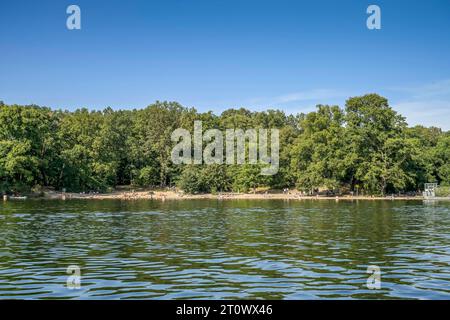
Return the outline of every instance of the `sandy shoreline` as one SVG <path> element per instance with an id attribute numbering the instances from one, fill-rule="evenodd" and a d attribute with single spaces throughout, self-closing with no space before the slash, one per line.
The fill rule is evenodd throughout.
<path id="1" fill-rule="evenodd" d="M 304 196 L 297 192 L 283 193 L 230 193 L 208 194 L 184 194 L 180 192 L 170 191 L 116 191 L 109 193 L 101 193 L 95 194 L 51 192 L 46 192 L 43 199 L 90 199 L 101 200 L 106 199 L 129 200 L 138 200 L 142 199 L 153 200 L 185 200 L 200 199 L 235 200 L 239 199 L 258 200 L 268 199 L 279 200 L 423 200 L 422 196 L 389 196 L 383 197 L 361 196 L 353 196 L 349 195 L 341 196 Z"/>

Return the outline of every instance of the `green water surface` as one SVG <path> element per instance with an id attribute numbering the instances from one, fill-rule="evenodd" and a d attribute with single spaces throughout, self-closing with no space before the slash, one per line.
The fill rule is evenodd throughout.
<path id="1" fill-rule="evenodd" d="M 40 200 L 0 202 L 0 298 L 6 298 L 151 299 L 332 299 L 340 298 L 367 299 L 393 298 L 450 299 L 450 202 L 394 201 L 342 201 L 224 200 L 139 201 L 93 200 L 48 201 Z M 381 273 L 381 289 L 367 288 L 367 266 L 379 266 Z M 80 289 L 68 289 L 66 268 L 70 265 L 80 266 Z"/>

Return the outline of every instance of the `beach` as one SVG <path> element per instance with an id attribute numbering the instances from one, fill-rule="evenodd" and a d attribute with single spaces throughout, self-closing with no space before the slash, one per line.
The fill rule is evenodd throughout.
<path id="1" fill-rule="evenodd" d="M 189 194 L 178 191 L 155 191 L 151 190 L 137 191 L 123 191 L 119 190 L 108 193 L 67 193 L 53 191 L 44 193 L 43 199 L 91 199 L 100 200 L 104 199 L 131 200 L 138 200 L 142 199 L 153 200 L 182 200 L 207 199 L 230 200 L 244 199 L 255 200 L 261 200 L 265 199 L 272 200 L 423 200 L 423 196 L 401 196 L 397 195 L 377 196 L 365 196 L 361 195 L 357 196 L 348 195 L 334 196 L 316 195 L 312 196 L 304 195 L 297 191 L 290 191 L 286 193 L 282 192 L 272 192 L 240 193 L 226 192 L 214 194 L 209 193 L 205 194 Z"/>

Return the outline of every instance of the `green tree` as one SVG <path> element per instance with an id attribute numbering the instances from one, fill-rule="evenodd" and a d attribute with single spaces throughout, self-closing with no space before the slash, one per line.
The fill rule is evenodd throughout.
<path id="1" fill-rule="evenodd" d="M 291 152 L 291 167 L 297 179 L 297 188 L 307 191 L 322 187 L 326 187 L 329 189 L 335 189 L 339 187 L 345 175 L 347 167 L 345 148 L 345 142 L 342 138 L 344 134 L 344 129 L 342 125 L 344 120 L 344 113 L 338 106 L 327 106 L 319 105 L 316 112 L 312 112 L 308 114 L 300 119 L 300 125 L 302 132 L 294 142 Z"/>
<path id="2" fill-rule="evenodd" d="M 349 98 L 346 103 L 346 139 L 349 164 L 348 173 L 351 178 L 352 186 L 362 183 L 368 192 L 385 194 L 386 188 L 390 185 L 396 189 L 403 188 L 408 182 L 408 175 L 404 170 L 405 164 L 403 154 L 406 148 L 403 143 L 397 146 L 394 145 L 403 141 L 406 124 L 405 119 L 388 106 L 388 100 L 376 94 L 369 94 L 364 96 Z"/>

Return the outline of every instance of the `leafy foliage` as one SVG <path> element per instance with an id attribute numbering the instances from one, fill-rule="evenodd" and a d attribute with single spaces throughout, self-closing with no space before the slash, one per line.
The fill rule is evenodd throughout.
<path id="1" fill-rule="evenodd" d="M 186 108 L 175 102 L 157 102 L 141 110 L 115 110 L 91 111 L 82 108 L 73 112 L 54 111 L 44 107 L 0 104 L 0 192 L 20 192 L 45 187 L 64 188 L 69 191 L 103 191 L 118 185 L 133 185 L 147 187 L 177 186 L 189 193 L 233 191 L 248 192 L 260 187 L 282 188 L 293 187 L 309 192 L 319 189 L 338 190 L 357 190 L 370 194 L 382 194 L 401 191 L 413 191 L 423 188 L 423 183 L 434 181 L 450 186 L 450 134 L 438 128 L 419 126 L 408 128 L 404 118 L 389 107 L 387 99 L 375 94 L 349 98 L 344 109 L 337 106 L 318 105 L 316 111 L 307 114 L 289 115 L 277 110 L 254 112 L 244 109 L 228 109 L 220 115 L 198 112 L 193 108 Z M 203 130 L 214 128 L 223 130 L 230 128 L 278 128 L 280 132 L 280 171 L 274 176 L 260 176 L 260 165 L 173 165 L 170 156 L 172 147 L 171 134 L 176 128 L 184 128 L 193 133 L 194 120 L 203 120 Z"/>

